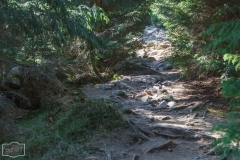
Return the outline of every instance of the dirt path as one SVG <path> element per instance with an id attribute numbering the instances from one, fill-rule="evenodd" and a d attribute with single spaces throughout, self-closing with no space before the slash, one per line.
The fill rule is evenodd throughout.
<path id="1" fill-rule="evenodd" d="M 214 108 L 219 107 L 225 103 L 218 95 L 218 89 L 214 78 L 206 81 L 183 81 L 179 80 L 179 71 L 163 60 L 171 54 L 171 43 L 167 40 L 164 29 L 147 26 L 140 39 L 143 45 L 143 49 L 137 51 L 138 58 L 131 59 L 120 63 L 125 69 L 120 71 L 121 76 L 117 80 L 96 86 L 90 85 L 83 90 L 87 97 L 92 98 L 112 99 L 121 104 L 124 115 L 133 130 L 118 130 L 106 138 L 99 137 L 98 143 L 94 146 L 96 151 L 94 159 L 109 160 L 191 160 L 195 159 L 208 160 L 218 159 L 212 152 L 210 144 L 213 137 L 218 137 L 218 135 L 209 132 L 213 124 L 226 121 L 220 113 L 217 117 Z"/>

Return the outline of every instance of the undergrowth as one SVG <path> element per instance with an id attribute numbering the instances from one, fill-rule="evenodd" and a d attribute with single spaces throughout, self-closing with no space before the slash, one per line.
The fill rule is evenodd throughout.
<path id="1" fill-rule="evenodd" d="M 54 121 L 49 121 L 48 117 L 49 113 L 46 109 L 34 111 L 26 118 L 21 120 L 14 124 L 15 131 L 9 136 L 5 136 L 0 138 L 0 144 L 11 142 L 9 141 L 16 141 L 21 143 L 25 143 L 26 149 L 26 156 L 17 158 L 22 160 L 33 159 L 82 159 L 92 153 L 88 151 L 84 144 L 93 140 L 96 135 L 106 134 L 115 129 L 123 127 L 127 127 L 127 123 L 123 119 L 121 115 L 116 108 L 115 102 L 108 100 L 99 100 L 90 100 L 85 102 L 81 104 L 73 104 L 67 108 L 63 109 L 60 113 L 55 116 Z"/>

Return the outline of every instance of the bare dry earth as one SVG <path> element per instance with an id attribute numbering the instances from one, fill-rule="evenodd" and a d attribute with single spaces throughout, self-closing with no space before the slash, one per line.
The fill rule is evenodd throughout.
<path id="1" fill-rule="evenodd" d="M 212 152 L 212 148 L 210 145 L 212 138 L 216 138 L 220 135 L 208 132 L 214 124 L 226 121 L 224 115 L 221 111 L 226 105 L 225 100 L 219 96 L 219 92 L 218 83 L 216 78 L 209 78 L 203 81 L 199 80 L 183 81 L 179 79 L 179 71 L 163 60 L 171 54 L 171 44 L 166 38 L 164 30 L 150 26 L 145 29 L 141 37 L 143 45 L 143 49 L 137 51 L 138 57 L 119 64 L 125 64 L 125 69 L 120 71 L 121 75 L 118 80 L 95 86 L 89 84 L 84 90 L 87 98 L 95 98 L 112 99 L 119 103 L 124 114 L 123 115 L 128 122 L 132 129 L 118 129 L 113 133 L 106 137 L 96 136 L 96 143 L 88 145 L 95 151 L 93 157 L 86 158 L 86 160 L 168 160 L 192 160 L 196 159 L 205 160 L 213 160 L 219 158 Z"/>

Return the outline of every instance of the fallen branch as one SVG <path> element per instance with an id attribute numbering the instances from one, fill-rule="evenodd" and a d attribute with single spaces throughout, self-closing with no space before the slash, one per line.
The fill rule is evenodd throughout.
<path id="1" fill-rule="evenodd" d="M 175 143 L 171 140 L 167 142 L 159 145 L 154 146 L 145 153 L 151 152 L 151 153 L 155 151 L 156 150 L 158 150 L 169 147 L 170 146 L 174 146 L 178 145 Z"/>

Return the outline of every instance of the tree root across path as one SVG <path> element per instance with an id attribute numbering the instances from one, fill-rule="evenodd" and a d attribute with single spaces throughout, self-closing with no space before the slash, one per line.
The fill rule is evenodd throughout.
<path id="1" fill-rule="evenodd" d="M 164 149 L 164 148 L 176 146 L 178 144 L 175 143 L 171 140 L 165 143 L 159 144 L 158 144 L 154 146 L 148 150 L 147 151 L 146 153 L 150 152 L 151 153 L 155 151 L 156 150 Z"/>

